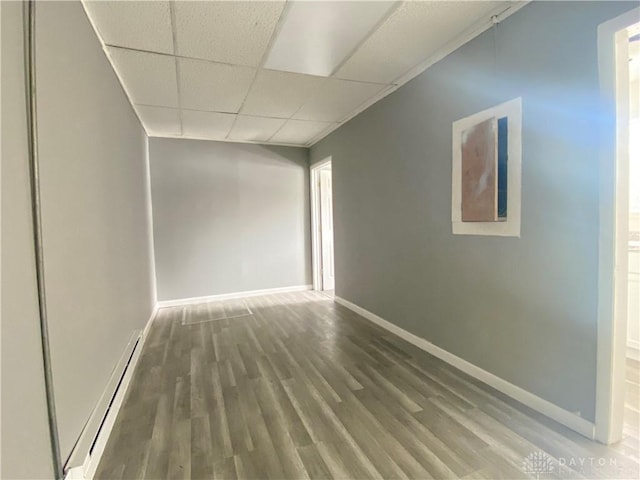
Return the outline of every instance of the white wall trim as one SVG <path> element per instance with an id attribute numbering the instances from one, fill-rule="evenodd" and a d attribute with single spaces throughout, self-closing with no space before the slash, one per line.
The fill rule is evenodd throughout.
<path id="1" fill-rule="evenodd" d="M 521 227 L 522 149 L 522 98 L 519 97 L 458 120 L 452 123 L 452 233 L 458 235 L 484 235 L 520 237 Z M 493 117 L 499 118 L 508 117 L 508 141 L 507 200 L 508 212 L 506 221 L 492 222 L 462 222 L 462 158 L 461 141 L 463 132 L 480 122 Z"/>
<path id="2" fill-rule="evenodd" d="M 425 339 L 417 336 L 359 306 L 340 297 L 335 296 L 335 301 L 388 331 L 421 349 L 516 400 L 579 433 L 590 439 L 594 438 L 595 425 L 588 421 L 576 415 L 483 369 L 437 346 Z"/>
<path id="3" fill-rule="evenodd" d="M 110 408 L 99 430 L 93 450 L 87 454 L 82 465 L 74 466 L 68 470 L 65 476 L 65 480 L 91 480 L 94 476 L 119 412 L 128 389 L 150 328 L 158 312 L 158 305 L 156 304 L 144 328 L 133 333 L 130 342 L 134 343 L 135 348 L 132 353 L 128 347 L 120 360 L 125 362 L 126 369 L 123 371 L 116 369 L 112 378 L 121 383 L 113 395 L 109 397 L 109 401 L 113 398 Z M 130 357 L 130 363 L 126 364 Z"/>
<path id="4" fill-rule="evenodd" d="M 237 292 L 231 293 L 197 297 L 169 300 L 158 302 L 158 308 L 164 308 L 201 303 L 248 297 L 281 293 L 298 292 L 312 289 L 312 285 L 297 285 L 299 286 L 294 286 L 257 290 Z"/>
<path id="5" fill-rule="evenodd" d="M 628 178 L 628 117 L 629 113 L 628 88 L 628 42 L 626 29 L 639 21 L 640 8 L 635 8 L 598 26 L 598 62 L 601 98 L 602 117 L 613 121 L 605 123 L 605 127 L 615 127 L 611 135 L 601 134 L 599 201 L 599 256 L 596 378 L 596 440 L 606 444 L 615 443 L 622 438 L 624 409 L 627 320 L 628 252 L 628 182 L 619 180 Z"/>
<path id="6" fill-rule="evenodd" d="M 153 225 L 153 208 L 151 187 L 150 154 L 149 138 L 144 132 L 145 140 L 145 163 L 146 191 L 145 193 L 148 210 L 148 218 L 147 218 L 149 233 L 148 243 L 150 255 L 150 276 L 152 291 L 154 308 L 157 309 L 157 279 L 155 253 L 155 243 Z"/>
<path id="7" fill-rule="evenodd" d="M 640 342 L 638 341 L 629 339 L 627 343 L 627 352 L 626 354 L 627 358 L 630 358 L 636 361 L 640 361 Z"/>
<path id="8" fill-rule="evenodd" d="M 64 477 L 65 480 L 85 480 L 84 474 L 83 471 L 83 466 L 77 466 L 79 467 L 75 467 L 68 470 Z"/>
<path id="9" fill-rule="evenodd" d="M 312 278 L 314 290 L 323 290 L 322 273 L 321 236 L 320 203 L 320 170 L 330 165 L 332 161 L 332 157 L 330 156 L 310 167 L 310 197 L 311 219 L 312 247 Z"/>

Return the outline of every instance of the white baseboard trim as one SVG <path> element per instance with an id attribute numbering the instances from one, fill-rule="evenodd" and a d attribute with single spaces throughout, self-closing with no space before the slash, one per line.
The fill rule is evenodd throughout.
<path id="1" fill-rule="evenodd" d="M 237 292 L 232 293 L 179 299 L 162 301 L 158 302 L 158 308 L 163 308 L 202 303 L 248 297 L 272 294 L 296 292 L 311 290 L 313 285 L 299 285 L 297 286 L 283 287 L 257 290 Z"/>
<path id="2" fill-rule="evenodd" d="M 631 340 L 630 338 L 627 342 L 627 357 L 637 361 L 640 361 L 640 342 L 636 340 Z"/>
<path id="3" fill-rule="evenodd" d="M 335 301 L 381 327 L 398 336 L 408 342 L 438 358 L 516 400 L 579 433 L 590 439 L 594 439 L 596 425 L 564 409 L 491 373 L 437 346 L 423 338 L 417 336 L 359 306 L 340 297 L 336 296 Z"/>
<path id="4" fill-rule="evenodd" d="M 65 476 L 65 480 L 92 480 L 105 449 L 106 444 L 127 391 L 145 342 L 150 327 L 158 312 L 158 305 L 156 304 L 144 328 L 135 332 L 132 336 L 133 350 L 127 348 L 119 364 L 124 360 L 124 374 L 119 370 L 117 390 L 109 399 L 114 398 L 97 435 L 93 449 L 86 456 L 82 465 L 74 466 L 68 470 Z M 117 367 L 112 378 L 116 376 L 118 369 Z"/>

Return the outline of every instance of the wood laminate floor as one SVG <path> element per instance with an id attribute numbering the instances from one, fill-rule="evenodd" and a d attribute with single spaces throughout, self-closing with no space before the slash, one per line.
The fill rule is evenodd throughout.
<path id="1" fill-rule="evenodd" d="M 214 305 L 162 309 L 151 326 L 140 359 L 97 472 L 98 479 L 237 478 L 301 479 L 306 478 L 506 478 L 638 478 L 638 431 L 625 427 L 625 440 L 612 448 L 597 444 L 502 395 L 374 325 L 320 293 L 306 292 L 257 297 Z M 233 318 L 204 321 L 221 315 Z"/>
<path id="2" fill-rule="evenodd" d="M 625 405 L 623 432 L 623 440 L 615 447 L 621 451 L 625 451 L 635 455 L 634 459 L 638 460 L 638 453 L 640 442 L 640 362 L 627 357 L 626 362 L 626 382 Z"/>

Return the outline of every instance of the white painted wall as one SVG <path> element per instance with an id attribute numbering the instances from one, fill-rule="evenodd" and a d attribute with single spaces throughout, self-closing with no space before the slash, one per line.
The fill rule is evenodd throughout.
<path id="1" fill-rule="evenodd" d="M 158 297 L 161 302 L 197 297 L 224 295 L 233 293 L 308 285 L 310 281 L 310 228 L 308 150 L 301 148 L 268 146 L 185 139 L 149 138 L 150 152 L 154 239 Z"/>
<path id="2" fill-rule="evenodd" d="M 630 232 L 640 232 L 640 119 L 638 90 L 640 92 L 640 82 L 637 78 L 630 83 L 630 100 L 631 104 L 630 113 L 631 118 L 629 136 L 630 143 L 629 150 L 630 166 L 629 170 L 630 188 L 629 194 L 630 200 L 630 207 L 629 228 Z M 640 361 L 640 240 L 630 240 L 628 256 L 629 268 L 628 300 L 627 344 L 630 348 L 628 354 Z M 635 61 L 640 62 L 640 56 Z"/>
<path id="3" fill-rule="evenodd" d="M 1 159 L 1 241 L 2 245 L 1 286 L 2 303 L 1 308 L 1 422 L 2 460 L 0 479 L 41 479 L 53 477 L 53 467 L 49 437 L 39 320 L 30 196 L 24 83 L 22 2 L 4 2 L 0 3 L 1 21 Z"/>
<path id="4" fill-rule="evenodd" d="M 36 2 L 36 61 L 38 138 L 41 181 L 44 263 L 54 388 L 63 463 L 69 454 L 102 394 L 115 367 L 124 351 L 133 331 L 142 329 L 150 318 L 154 303 L 148 174 L 146 155 L 146 135 L 109 62 L 80 2 Z"/>
<path id="5" fill-rule="evenodd" d="M 630 355 L 637 360 L 640 360 L 640 267 L 640 250 L 629 251 L 629 275 L 628 302 L 627 343 L 631 350 Z"/>

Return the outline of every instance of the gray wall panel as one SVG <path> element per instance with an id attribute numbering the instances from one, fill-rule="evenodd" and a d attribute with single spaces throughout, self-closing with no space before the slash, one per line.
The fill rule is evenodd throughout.
<path id="1" fill-rule="evenodd" d="M 158 296 L 159 301 L 310 284 L 310 249 L 308 155 L 307 149 L 192 140 L 150 138 L 151 175 Z"/>
<path id="2" fill-rule="evenodd" d="M 36 23 L 38 110 L 45 275 L 55 396 L 63 461 L 68 455 L 97 402 L 133 331 L 144 327 L 153 309 L 151 233 L 148 196 L 148 175 L 145 151 L 146 136 L 105 55 L 80 2 L 37 2 Z"/>
<path id="3" fill-rule="evenodd" d="M 486 370 L 593 422 L 595 398 L 598 243 L 599 93 L 597 51 L 597 25 L 634 7 L 633 3 L 597 2 L 532 3 L 501 23 L 496 30 L 483 33 L 315 145 L 311 151 L 311 163 L 333 156 L 336 293 Z M 523 144 L 522 239 L 451 235 L 451 122 L 519 96 L 523 97 Z"/>

